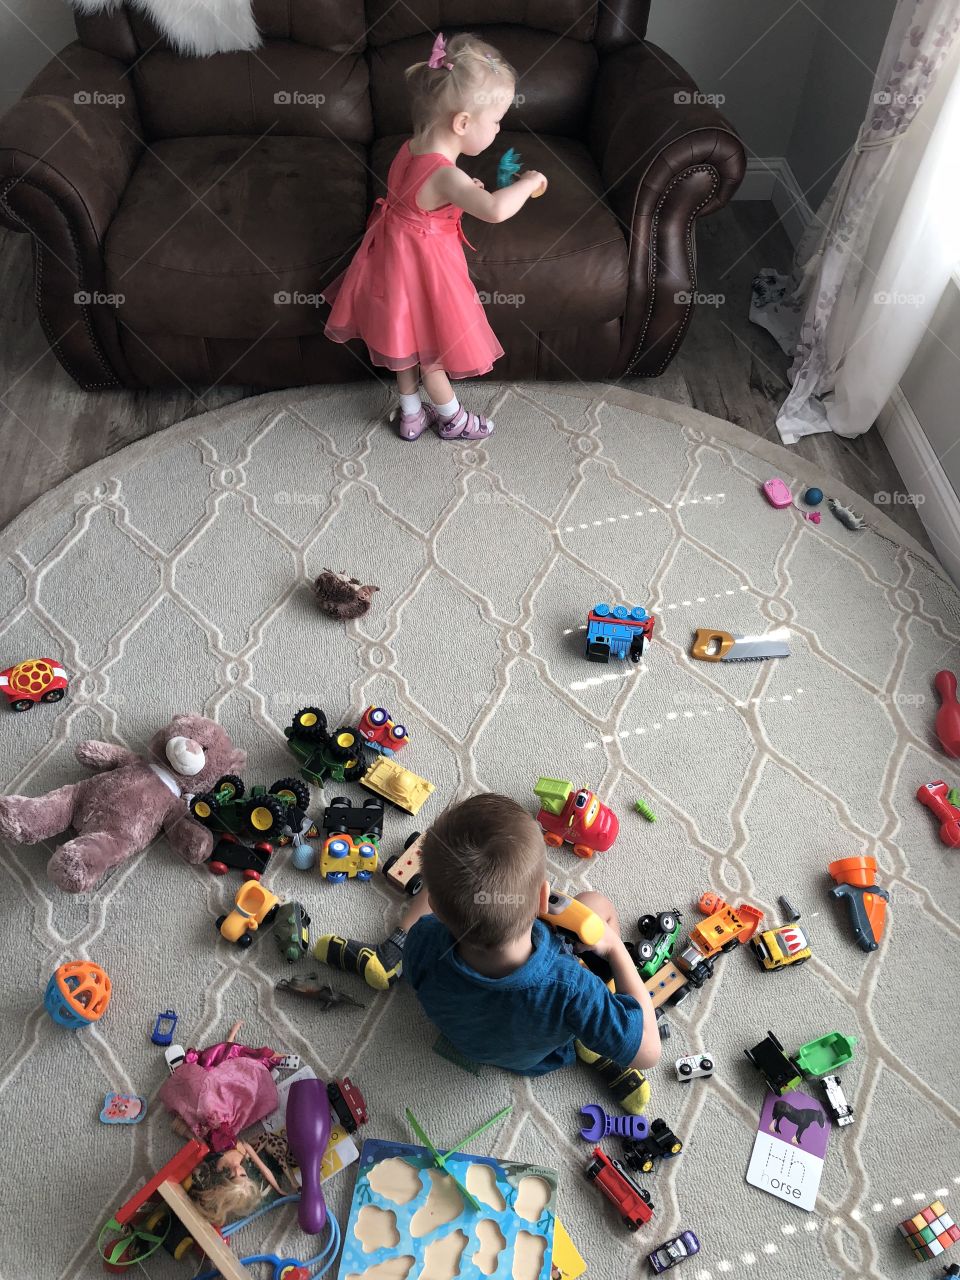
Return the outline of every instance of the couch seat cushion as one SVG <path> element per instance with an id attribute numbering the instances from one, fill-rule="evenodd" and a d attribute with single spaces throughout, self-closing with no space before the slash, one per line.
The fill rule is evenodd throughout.
<path id="1" fill-rule="evenodd" d="M 510 313 L 534 330 L 613 320 L 623 314 L 627 289 L 627 254 L 625 236 L 605 201 L 599 173 L 587 148 L 580 142 L 562 137 L 502 132 L 488 151 L 476 157 L 461 156 L 459 164 L 467 173 L 482 180 L 487 190 L 495 189 L 497 164 L 509 146 L 520 152 L 524 167 L 542 171 L 550 182 L 545 196 L 529 200 L 516 216 L 501 224 L 489 224 L 465 215 L 462 228 L 476 251 L 464 246 L 471 277 L 490 313 Z M 385 180 L 390 163 L 405 138 L 396 135 L 375 141 L 370 159 L 380 194 L 385 192 Z"/>
<path id="2" fill-rule="evenodd" d="M 279 337 L 321 332 L 328 311 L 317 296 L 349 261 L 364 232 L 368 203 L 365 149 L 330 139 L 267 135 L 176 138 L 160 140 L 143 153 L 105 240 L 107 290 L 123 296 L 118 318 L 139 333 L 162 332 L 225 338 Z"/>

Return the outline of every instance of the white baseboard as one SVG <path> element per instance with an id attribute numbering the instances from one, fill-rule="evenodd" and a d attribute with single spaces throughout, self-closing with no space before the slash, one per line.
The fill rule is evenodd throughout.
<path id="1" fill-rule="evenodd" d="M 960 498 L 947 476 L 914 411 L 898 386 L 877 419 L 877 427 L 904 482 L 905 492 L 922 497 L 923 501 L 917 504 L 917 512 L 933 544 L 937 556 L 956 585 L 960 586 Z"/>
<path id="2" fill-rule="evenodd" d="M 792 244 L 797 245 L 807 227 L 814 219 L 814 211 L 809 204 L 786 157 L 748 157 L 745 177 L 735 196 L 734 200 L 760 200 L 772 202 Z"/>

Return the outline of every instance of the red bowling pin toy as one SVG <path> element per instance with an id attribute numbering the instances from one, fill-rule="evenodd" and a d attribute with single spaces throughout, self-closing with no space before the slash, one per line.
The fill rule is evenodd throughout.
<path id="1" fill-rule="evenodd" d="M 941 699 L 941 706 L 937 713 L 935 723 L 935 731 L 945 752 L 951 757 L 960 758 L 960 706 L 957 701 L 957 678 L 950 670 L 941 670 L 935 675 L 934 685 Z"/>

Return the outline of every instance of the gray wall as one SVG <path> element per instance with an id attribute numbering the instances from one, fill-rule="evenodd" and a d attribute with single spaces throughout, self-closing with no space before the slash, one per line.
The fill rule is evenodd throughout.
<path id="1" fill-rule="evenodd" d="M 785 154 L 814 211 L 827 194 L 832 180 L 854 141 L 870 100 L 873 79 L 897 0 L 846 0 L 825 9 L 818 26 L 808 74 L 802 86 L 796 119 Z"/>
<path id="2" fill-rule="evenodd" d="M 960 495 L 960 435 L 958 431 L 958 407 L 960 403 L 960 282 L 955 275 L 950 282 L 911 364 L 901 380 L 900 386 L 955 491 Z"/>

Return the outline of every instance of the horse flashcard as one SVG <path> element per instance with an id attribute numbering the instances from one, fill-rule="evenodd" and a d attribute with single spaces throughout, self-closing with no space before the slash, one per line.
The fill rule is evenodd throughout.
<path id="1" fill-rule="evenodd" d="M 757 1135 L 746 1176 L 747 1182 L 806 1211 L 814 1210 L 830 1131 L 829 1119 L 820 1104 L 813 1098 L 799 1091 L 792 1091 L 781 1097 L 768 1091 L 761 1111 Z"/>

